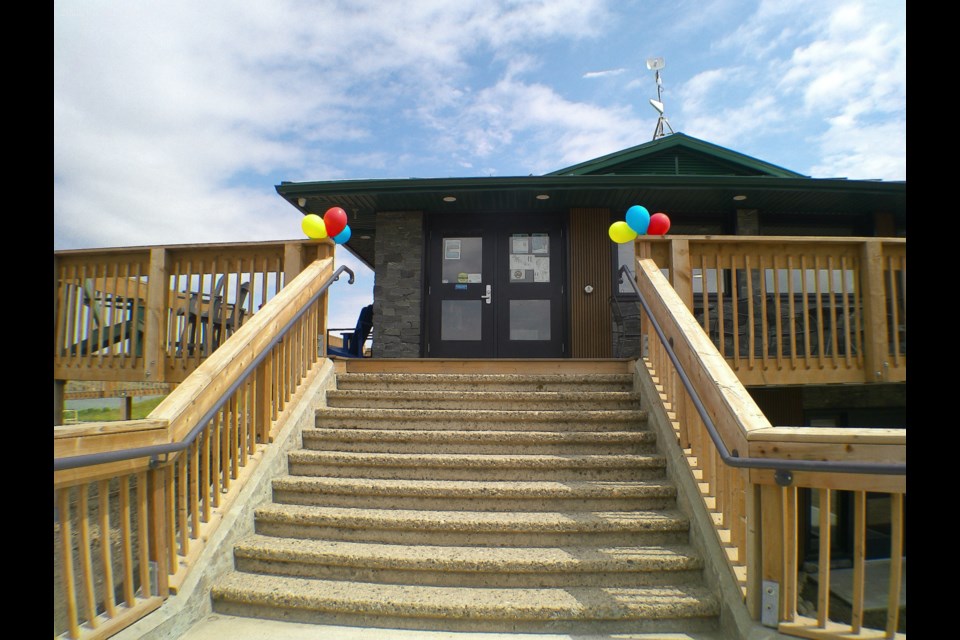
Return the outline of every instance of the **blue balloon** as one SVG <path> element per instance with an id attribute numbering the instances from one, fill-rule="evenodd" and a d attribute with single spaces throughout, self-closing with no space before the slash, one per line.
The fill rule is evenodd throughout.
<path id="1" fill-rule="evenodd" d="M 343 244 L 350 240 L 351 234 L 351 230 L 348 224 L 340 233 L 333 237 L 334 242 L 337 244 Z"/>
<path id="2" fill-rule="evenodd" d="M 645 207 L 638 205 L 633 205 L 627 210 L 626 217 L 626 222 L 631 229 L 639 235 L 646 234 L 650 221 L 651 216 Z"/>

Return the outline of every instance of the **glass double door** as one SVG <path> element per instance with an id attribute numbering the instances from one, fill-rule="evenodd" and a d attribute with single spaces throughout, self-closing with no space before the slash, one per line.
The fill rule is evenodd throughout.
<path id="1" fill-rule="evenodd" d="M 563 223 L 554 216 L 441 216 L 432 220 L 429 235 L 427 294 L 427 356 L 462 358 L 557 358 L 565 356 L 565 252 Z"/>

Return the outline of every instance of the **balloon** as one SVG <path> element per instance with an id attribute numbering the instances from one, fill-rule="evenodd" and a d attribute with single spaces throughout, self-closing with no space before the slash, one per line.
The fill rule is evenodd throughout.
<path id="1" fill-rule="evenodd" d="M 645 207 L 638 205 L 634 205 L 629 208 L 626 213 L 626 222 L 633 231 L 639 235 L 646 234 L 650 223 L 650 215 L 648 211 Z"/>
<path id="2" fill-rule="evenodd" d="M 302 230 L 309 238 L 316 239 L 322 239 L 327 237 L 328 233 L 324 222 L 321 217 L 315 214 L 308 214 L 303 217 L 301 224 Z"/>
<path id="3" fill-rule="evenodd" d="M 333 237 L 334 242 L 337 244 L 343 244 L 349 241 L 352 232 L 348 224 L 340 233 Z"/>
<path id="4" fill-rule="evenodd" d="M 612 240 L 617 243 L 625 243 L 634 240 L 638 234 L 624 221 L 617 221 L 612 224 L 609 229 L 609 235 Z"/>
<path id="5" fill-rule="evenodd" d="M 347 214 L 341 207 L 331 207 L 324 215 L 324 220 L 328 234 L 333 237 L 339 234 L 347 225 Z"/>
<path id="6" fill-rule="evenodd" d="M 665 235 L 668 231 L 670 227 L 670 221 L 666 214 L 662 213 L 654 213 L 651 217 L 649 226 L 647 230 L 647 235 Z"/>

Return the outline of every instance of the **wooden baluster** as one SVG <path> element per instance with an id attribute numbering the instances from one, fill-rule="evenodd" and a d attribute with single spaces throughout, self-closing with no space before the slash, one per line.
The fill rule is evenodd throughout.
<path id="1" fill-rule="evenodd" d="M 826 344 L 824 336 L 824 318 L 822 305 L 821 276 L 820 260 L 818 256 L 814 256 L 814 275 L 816 319 L 818 364 L 820 369 L 824 369 L 824 353 L 826 350 Z"/>
<path id="2" fill-rule="evenodd" d="M 199 441 L 195 440 L 189 447 L 187 451 L 187 456 L 189 460 L 189 470 L 188 474 L 190 486 L 190 500 L 189 511 L 191 515 L 191 537 L 195 539 L 199 538 L 200 516 L 200 507 L 199 503 L 200 495 L 200 477 Z"/>
<path id="3" fill-rule="evenodd" d="M 116 614 L 112 558 L 109 498 L 109 480 L 100 480 L 98 484 L 99 516 L 99 524 L 101 539 L 101 559 L 103 579 L 103 600 L 106 617 L 113 618 Z"/>
<path id="4" fill-rule="evenodd" d="M 120 518 L 123 567 L 124 577 L 123 586 L 124 600 L 127 607 L 134 607 L 135 601 L 132 546 L 132 535 L 130 519 L 130 490 L 128 476 L 121 476 L 119 480 Z"/>
<path id="5" fill-rule="evenodd" d="M 784 620 L 792 622 L 796 619 L 797 608 L 798 548 L 797 491 L 796 486 L 785 487 L 784 510 L 784 541 L 783 545 L 784 561 L 784 569 L 783 582 L 781 586 Z"/>
<path id="6" fill-rule="evenodd" d="M 853 598 L 851 616 L 851 631 L 857 635 L 862 630 L 865 590 L 865 559 L 866 551 L 865 546 L 866 513 L 865 515 L 866 491 L 855 491 L 853 511 L 854 522 L 853 541 Z"/>
<path id="7" fill-rule="evenodd" d="M 213 427 L 209 424 L 202 432 L 198 439 L 200 450 L 200 466 L 201 486 L 203 493 L 203 499 L 201 519 L 203 523 L 210 522 L 212 496 L 213 490 L 211 476 L 211 462 L 210 433 Z"/>
<path id="8" fill-rule="evenodd" d="M 730 272 L 731 276 L 731 308 L 733 344 L 733 349 L 734 369 L 738 370 L 740 366 L 739 330 L 740 320 L 739 314 L 737 272 L 736 266 L 736 256 L 731 256 Z"/>
<path id="9" fill-rule="evenodd" d="M 818 592 L 817 618 L 819 627 L 825 628 L 829 619 L 830 586 L 831 542 L 832 532 L 831 528 L 832 494 L 831 489 L 822 489 L 818 490 L 819 498 L 819 535 Z"/>
<path id="10" fill-rule="evenodd" d="M 177 476 L 177 516 L 180 542 L 179 555 L 186 557 L 189 553 L 190 546 L 189 539 L 188 503 L 187 478 L 188 455 L 178 454 L 176 462 Z"/>
<path id="11" fill-rule="evenodd" d="M 179 564 L 177 539 L 176 536 L 176 508 L 174 480 L 175 476 L 174 469 L 169 466 L 165 466 L 165 473 L 163 479 L 163 488 L 165 496 L 164 503 L 166 511 L 164 520 L 166 525 L 165 539 L 166 537 L 167 562 L 171 574 L 176 573 Z"/>
<path id="12" fill-rule="evenodd" d="M 777 255 L 772 256 L 772 267 L 774 290 L 775 335 L 777 369 L 781 371 L 783 367 L 784 343 L 784 334 L 782 324 L 782 319 L 781 296 Z"/>
<path id="13" fill-rule="evenodd" d="M 836 300 L 836 295 L 833 285 L 833 276 L 835 271 L 833 266 L 834 262 L 833 256 L 827 256 L 827 262 L 828 284 L 829 300 L 830 336 L 829 334 L 832 360 L 834 369 L 838 369 L 838 330 Z"/>
<path id="14" fill-rule="evenodd" d="M 801 285 L 802 293 L 801 304 L 803 321 L 804 351 L 805 368 L 810 370 L 810 349 L 810 333 L 809 310 L 809 302 L 807 282 L 807 274 L 806 259 L 804 255 L 800 256 Z"/>
<path id="15" fill-rule="evenodd" d="M 749 253 L 743 256 L 744 262 L 744 275 L 746 279 L 746 287 L 747 317 L 746 322 L 748 346 L 747 347 L 748 367 L 751 371 L 755 365 L 755 331 L 753 273 Z"/>
<path id="16" fill-rule="evenodd" d="M 212 460 L 211 464 L 212 484 L 211 488 L 212 502 L 213 507 L 219 507 L 222 490 L 221 451 L 220 443 L 222 438 L 220 414 L 218 413 L 213 416 L 212 424 L 210 428 L 209 444 Z"/>
<path id="17" fill-rule="evenodd" d="M 65 488 L 57 491 L 58 513 L 60 528 L 60 539 L 63 569 L 64 598 L 66 603 L 67 619 L 69 637 L 73 639 L 79 638 L 80 634 L 77 608 L 74 571 L 73 564 L 73 551 L 70 502 L 69 497 L 70 489 Z"/>
<path id="18" fill-rule="evenodd" d="M 719 330 L 718 343 L 718 349 L 721 355 L 726 357 L 725 332 L 724 295 L 724 283 L 723 268 L 719 253 L 715 257 L 716 263 L 715 268 L 717 280 L 717 299 L 718 303 L 717 314 Z"/>
<path id="19" fill-rule="evenodd" d="M 761 345 L 761 359 L 764 371 L 769 368 L 769 325 L 767 307 L 766 272 L 762 253 L 758 258 L 759 266 L 758 270 L 759 278 L 760 300 L 760 323 Z"/>
<path id="20" fill-rule="evenodd" d="M 147 477 L 145 472 L 140 472 L 136 474 L 137 521 L 138 555 L 140 584 L 143 598 L 150 598 L 153 594 L 150 579 L 149 535 L 150 527 L 150 520 L 148 516 L 147 495 Z"/>
<path id="21" fill-rule="evenodd" d="M 903 557 L 903 494 L 893 494 L 890 496 L 891 502 L 891 531 L 890 570 L 887 609 L 886 637 L 893 638 L 898 628 Z"/>
<path id="22" fill-rule="evenodd" d="M 78 487 L 79 496 L 77 513 L 78 517 L 78 526 L 79 540 L 78 548 L 86 609 L 86 618 L 90 627 L 97 628 L 96 600 L 94 586 L 93 566 L 91 556 L 91 548 L 89 522 L 88 484 L 84 484 Z"/>
<path id="23" fill-rule="evenodd" d="M 168 474 L 168 466 L 161 466 L 150 471 L 148 475 L 148 500 L 150 556 L 156 563 L 157 591 L 155 595 L 166 596 L 169 592 L 169 576 L 174 565 L 169 565 L 167 561 L 168 555 L 165 532 L 166 524 L 165 519 L 166 507 L 165 502 L 166 478 Z"/>

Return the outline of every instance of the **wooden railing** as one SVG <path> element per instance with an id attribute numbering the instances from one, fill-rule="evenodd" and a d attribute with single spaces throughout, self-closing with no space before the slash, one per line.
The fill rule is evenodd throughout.
<path id="1" fill-rule="evenodd" d="M 679 236 L 657 239 L 643 238 L 636 241 L 637 257 L 650 257 L 665 270 L 669 281 L 745 385 L 862 382 L 898 382 L 906 380 L 906 239 L 887 238 Z"/>
<path id="2" fill-rule="evenodd" d="M 163 246 L 54 252 L 54 378 L 61 380 L 93 380 L 181 382 L 231 334 L 235 332 L 311 261 L 332 254 L 332 242 L 294 241 L 255 243 Z"/>
<path id="3" fill-rule="evenodd" d="M 852 429 L 772 427 L 729 365 L 653 260 L 637 259 L 636 283 L 643 310 L 642 323 L 646 349 L 639 366 L 658 396 L 702 495 L 704 508 L 711 514 L 718 542 L 725 549 L 732 578 L 738 582 L 752 616 L 788 634 L 816 638 L 892 637 L 897 630 L 901 571 L 906 439 L 904 429 Z M 864 628 L 864 507 L 866 491 L 889 494 L 892 512 L 891 573 L 889 580 L 889 615 L 880 631 Z M 829 621 L 830 566 L 829 521 L 831 492 L 853 492 L 857 515 L 853 533 L 854 600 L 850 624 Z M 798 490 L 814 488 L 821 501 L 821 547 L 816 618 L 798 616 Z"/>
<path id="4" fill-rule="evenodd" d="M 178 589 L 250 471 L 283 422 L 288 406 L 295 406 L 297 390 L 321 368 L 317 364 L 325 360 L 326 290 L 335 279 L 332 257 L 325 257 L 308 266 L 205 360 L 144 420 L 54 427 L 55 634 L 70 638 L 105 638 L 157 608 L 170 592 Z"/>

